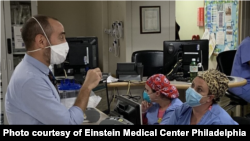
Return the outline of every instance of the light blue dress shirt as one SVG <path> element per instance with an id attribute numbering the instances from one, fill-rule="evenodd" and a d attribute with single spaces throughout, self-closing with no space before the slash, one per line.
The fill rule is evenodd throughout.
<path id="1" fill-rule="evenodd" d="M 69 110 L 60 102 L 60 98 L 58 93 L 54 86 L 51 82 L 48 77 L 49 72 L 49 68 L 45 65 L 39 61 L 32 57 L 27 54 L 25 54 L 24 58 L 18 65 L 15 69 L 10 80 L 7 90 L 5 101 L 5 107 L 7 119 L 9 124 L 82 124 L 84 119 L 84 114 L 82 110 L 76 106 L 72 106 Z"/>
<path id="2" fill-rule="evenodd" d="M 238 125 L 238 123 L 234 121 L 228 113 L 217 104 L 213 104 L 209 110 L 204 114 L 198 125 Z M 192 112 L 192 107 L 191 107 L 186 103 L 185 103 L 181 106 L 176 108 L 174 114 L 172 114 L 172 115 L 168 121 L 167 125 L 190 125 L 191 118 Z"/>
<path id="3" fill-rule="evenodd" d="M 250 37 L 246 37 L 241 43 L 237 50 L 234 61 L 232 69 L 231 76 L 235 76 L 244 78 L 247 80 L 247 84 L 243 86 L 231 88 L 228 90 L 230 91 L 237 95 L 248 102 L 249 104 L 250 102 L 250 66 L 248 62 L 250 61 L 250 54 L 249 56 L 250 50 Z"/>
<path id="4" fill-rule="evenodd" d="M 147 119 L 148 123 L 148 125 L 156 125 L 160 124 L 158 122 L 158 112 L 160 107 L 159 104 L 155 103 L 153 103 L 152 107 L 149 108 L 146 114 Z M 161 122 L 160 125 L 166 124 L 170 118 L 173 113 L 175 109 L 176 108 L 182 105 L 183 104 L 181 100 L 178 98 L 176 98 L 172 100 L 170 105 L 167 109 L 164 114 Z"/>

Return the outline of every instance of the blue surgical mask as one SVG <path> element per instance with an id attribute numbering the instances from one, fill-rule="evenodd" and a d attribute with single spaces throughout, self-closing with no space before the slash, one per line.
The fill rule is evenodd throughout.
<path id="1" fill-rule="evenodd" d="M 193 88 L 189 87 L 186 91 L 186 102 L 190 107 L 194 107 L 199 106 L 201 105 L 200 101 L 202 97 L 205 97 L 195 91 Z"/>
<path id="2" fill-rule="evenodd" d="M 151 103 L 151 100 L 147 92 L 145 90 L 143 93 L 143 99 L 149 103 Z"/>

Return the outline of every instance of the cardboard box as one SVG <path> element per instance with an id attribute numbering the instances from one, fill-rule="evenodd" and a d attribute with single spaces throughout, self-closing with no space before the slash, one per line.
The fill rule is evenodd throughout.
<path id="1" fill-rule="evenodd" d="M 21 34 L 21 30 L 22 26 L 20 25 L 13 25 L 13 36 L 14 42 L 13 46 L 14 44 L 14 49 L 25 49 L 25 45 L 22 38 Z"/>

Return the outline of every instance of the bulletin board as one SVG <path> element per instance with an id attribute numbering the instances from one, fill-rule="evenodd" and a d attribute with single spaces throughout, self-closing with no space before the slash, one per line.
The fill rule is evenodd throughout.
<path id="1" fill-rule="evenodd" d="M 238 45 L 238 13 L 239 1 L 237 0 L 230 0 L 226 1 L 218 0 L 205 0 L 204 15 L 205 25 L 205 29 L 208 29 L 210 33 L 214 33 L 216 42 L 216 45 L 214 49 L 214 52 L 219 53 L 223 51 L 236 49 Z"/>

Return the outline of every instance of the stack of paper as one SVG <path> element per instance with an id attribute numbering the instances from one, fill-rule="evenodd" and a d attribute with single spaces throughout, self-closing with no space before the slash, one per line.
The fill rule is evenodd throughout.
<path id="1" fill-rule="evenodd" d="M 101 97 L 100 96 L 96 96 L 92 90 L 90 97 L 89 98 L 89 99 L 87 107 L 94 108 L 98 105 L 101 100 Z M 75 102 L 76 98 L 77 97 L 72 97 L 74 98 L 69 98 L 61 99 L 61 103 L 65 106 L 66 106 L 67 109 L 71 108 Z"/>
<path id="2" fill-rule="evenodd" d="M 208 29 L 205 29 L 205 31 L 202 37 L 202 39 L 208 39 L 209 41 L 209 58 L 210 58 L 214 51 L 216 45 L 216 41 L 214 33 L 211 33 L 211 35 Z"/>
<path id="3" fill-rule="evenodd" d="M 118 80 L 118 79 L 111 76 L 108 76 L 107 81 L 107 83 L 117 82 Z"/>
<path id="4" fill-rule="evenodd" d="M 99 103 L 101 101 L 101 97 L 99 96 L 95 96 L 97 95 L 89 97 L 88 106 L 87 107 L 91 108 L 95 108 Z"/>

